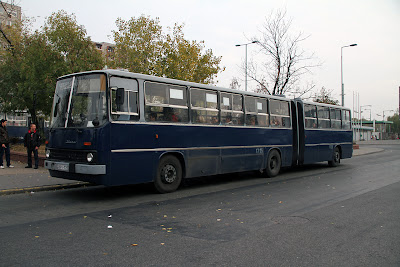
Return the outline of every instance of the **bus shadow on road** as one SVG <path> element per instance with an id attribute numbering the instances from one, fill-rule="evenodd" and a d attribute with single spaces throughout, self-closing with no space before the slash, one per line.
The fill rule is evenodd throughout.
<path id="1" fill-rule="evenodd" d="M 250 186 L 247 182 L 252 181 L 256 183 L 261 183 L 265 182 L 271 184 L 302 179 L 313 176 L 318 176 L 344 169 L 344 164 L 332 169 L 323 163 L 317 163 L 315 164 L 303 165 L 290 168 L 283 168 L 278 176 L 273 178 L 268 178 L 263 174 L 257 171 L 234 173 L 200 177 L 192 178 L 183 180 L 182 184 L 178 191 L 170 194 L 175 194 L 181 192 L 189 193 L 190 191 L 209 187 L 211 191 L 216 189 L 220 190 L 224 190 L 223 186 L 227 185 L 226 190 L 231 189 L 232 186 L 243 187 Z M 104 201 L 136 197 L 144 197 L 156 194 L 162 195 L 156 192 L 152 183 L 143 184 L 116 186 L 91 186 L 61 191 L 68 197 L 81 199 L 85 201 L 97 201 L 102 200 Z M 255 184 L 253 182 L 251 186 Z"/>

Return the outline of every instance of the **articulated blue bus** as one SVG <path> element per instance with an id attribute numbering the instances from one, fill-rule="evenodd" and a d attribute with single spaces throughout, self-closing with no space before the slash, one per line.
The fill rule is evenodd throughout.
<path id="1" fill-rule="evenodd" d="M 258 170 L 270 177 L 276 176 L 282 167 L 327 161 L 332 166 L 337 166 L 342 158 L 350 158 L 353 152 L 350 110 L 339 106 L 304 102 L 300 100 L 241 91 L 117 70 L 100 70 L 68 75 L 59 78 L 56 86 L 47 146 L 45 166 L 53 177 L 77 180 L 111 186 L 153 182 L 157 190 L 162 193 L 171 192 L 177 189 L 183 180 L 193 177 Z"/>

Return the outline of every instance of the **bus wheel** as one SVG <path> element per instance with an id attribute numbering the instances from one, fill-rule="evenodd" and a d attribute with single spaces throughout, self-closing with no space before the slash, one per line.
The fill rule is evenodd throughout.
<path id="1" fill-rule="evenodd" d="M 330 161 L 328 161 L 328 165 L 332 167 L 335 167 L 339 165 L 340 163 L 340 151 L 338 147 L 335 147 L 332 157 L 332 160 Z"/>
<path id="2" fill-rule="evenodd" d="M 281 165 L 281 157 L 278 151 L 276 150 L 272 150 L 269 154 L 268 156 L 266 170 L 266 176 L 270 178 L 277 176 L 280 171 Z"/>
<path id="3" fill-rule="evenodd" d="M 182 168 L 180 162 L 176 157 L 172 156 L 165 156 L 160 160 L 157 172 L 157 175 L 154 182 L 154 185 L 157 191 L 161 193 L 167 193 L 175 191 L 181 183 L 182 179 Z"/>

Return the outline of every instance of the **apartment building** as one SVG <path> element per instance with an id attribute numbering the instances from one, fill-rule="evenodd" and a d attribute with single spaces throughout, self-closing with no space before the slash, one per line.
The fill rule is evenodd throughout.
<path id="1" fill-rule="evenodd" d="M 11 26 L 18 21 L 21 21 L 21 7 L 1 1 L 0 6 L 0 21 L 1 27 L 10 26 Z"/>
<path id="2" fill-rule="evenodd" d="M 115 44 L 110 43 L 106 42 L 93 42 L 94 46 L 95 44 L 96 49 L 100 51 L 104 57 L 108 58 L 109 59 L 113 59 L 113 55 L 115 47 Z"/>

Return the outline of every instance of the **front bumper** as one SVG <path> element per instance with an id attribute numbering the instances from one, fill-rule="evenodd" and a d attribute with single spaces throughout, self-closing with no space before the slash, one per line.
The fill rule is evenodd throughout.
<path id="1" fill-rule="evenodd" d="M 106 174 L 106 165 L 93 165 L 85 164 L 73 163 L 57 161 L 52 161 L 46 160 L 44 164 L 45 168 L 50 170 L 66 172 L 73 173 L 86 174 L 97 175 Z"/>

